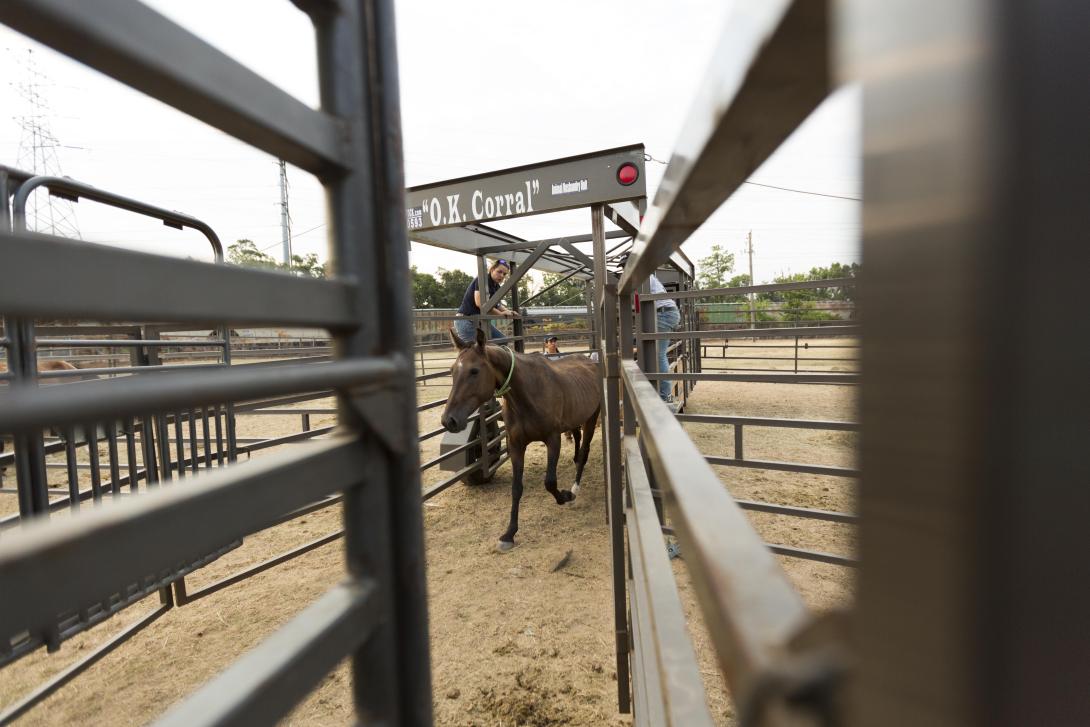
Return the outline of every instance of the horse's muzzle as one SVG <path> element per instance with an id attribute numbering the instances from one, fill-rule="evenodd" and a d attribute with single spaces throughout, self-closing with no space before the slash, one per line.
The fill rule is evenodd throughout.
<path id="1" fill-rule="evenodd" d="M 448 432 L 455 433 L 459 432 L 465 429 L 466 425 L 466 421 L 460 421 L 452 415 L 448 415 L 442 419 L 442 425 Z"/>

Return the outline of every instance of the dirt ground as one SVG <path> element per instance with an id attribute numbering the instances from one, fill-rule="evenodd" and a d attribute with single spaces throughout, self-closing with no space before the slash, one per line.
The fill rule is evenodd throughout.
<path id="1" fill-rule="evenodd" d="M 438 725 L 605 725 L 631 722 L 617 713 L 608 534 L 606 524 L 599 429 L 578 500 L 558 507 L 542 486 L 545 446 L 533 445 L 528 453 L 517 549 L 502 556 L 493 547 L 505 526 L 509 507 L 510 466 L 504 464 L 491 484 L 475 487 L 456 485 L 424 506 L 435 714 Z M 274 631 L 344 576 L 340 542 L 323 547 L 220 592 L 171 611 L 31 711 L 18 723 L 27 725 L 82 724 L 136 725 L 148 723 Z M 855 391 L 852 387 L 719 383 L 703 382 L 688 404 L 690 412 L 821 419 L 855 419 Z M 851 512 L 855 482 L 844 478 L 716 467 L 727 488 L 737 497 Z M 153 597 L 66 643 L 57 654 L 34 653 L 0 672 L 0 711 L 157 604 Z M 340 528 L 336 506 L 247 538 L 245 544 L 187 579 L 189 591 Z M 746 427 L 746 457 L 850 466 L 855 462 L 855 434 Z M 852 527 L 749 512 L 756 529 L 770 542 L 844 554 L 855 551 Z M 853 587 L 849 569 L 782 557 L 781 562 L 809 606 L 819 612 L 849 604 Z M 734 725 L 733 710 L 693 597 L 683 557 L 673 562 L 703 672 L 710 705 L 719 724 Z M 342 664 L 283 722 L 290 725 L 342 725 L 352 720 L 348 667 Z M 299 430 L 296 416 L 240 416 L 239 437 L 267 437 Z M 686 425 L 704 454 L 730 454 L 734 439 L 729 427 Z M 419 385 L 418 402 L 425 403 L 446 396 L 444 384 Z M 572 481 L 571 445 L 566 443 L 559 471 L 562 488 Z M 420 432 L 437 428 L 441 407 L 420 414 Z M 422 461 L 438 454 L 439 436 L 421 444 Z M 425 487 L 448 476 L 436 466 L 421 476 Z M 311 424 L 318 428 L 333 419 L 314 416 Z M 0 500 L 0 513 L 11 510 L 9 497 Z"/>

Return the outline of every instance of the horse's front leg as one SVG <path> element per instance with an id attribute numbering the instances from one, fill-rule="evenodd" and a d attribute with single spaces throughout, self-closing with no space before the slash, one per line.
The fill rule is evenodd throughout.
<path id="1" fill-rule="evenodd" d="M 501 537 L 497 545 L 499 552 L 509 552 L 514 546 L 514 537 L 518 529 L 519 504 L 523 491 L 523 471 L 525 450 L 527 446 L 525 442 L 516 442 L 509 438 L 508 445 L 512 467 L 512 484 L 511 489 L 512 501 L 509 525 L 506 531 Z"/>
<path id="2" fill-rule="evenodd" d="M 554 496 L 557 504 L 562 505 L 574 499 L 572 492 L 565 490 L 559 490 L 557 486 L 557 466 L 561 451 L 562 438 L 560 433 L 556 433 L 546 441 L 547 453 L 547 466 L 545 478 L 545 489 Z"/>

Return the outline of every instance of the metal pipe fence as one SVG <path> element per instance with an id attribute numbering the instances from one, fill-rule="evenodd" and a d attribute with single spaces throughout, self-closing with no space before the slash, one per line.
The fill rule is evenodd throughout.
<path id="1" fill-rule="evenodd" d="M 15 595 L 0 602 L 0 660 L 10 660 L 42 643 L 55 650 L 64 639 L 156 590 L 163 604 L 93 654 L 95 659 L 174 606 L 180 578 L 288 513 L 342 492 L 349 579 L 272 637 L 252 655 L 164 717 L 163 723 L 220 724 L 278 720 L 342 658 L 352 658 L 358 715 L 391 723 L 431 724 L 419 497 L 406 497 L 406 482 L 420 482 L 413 433 L 414 385 L 408 334 L 410 306 L 397 271 L 407 268 L 400 160 L 379 140 L 398 135 L 392 11 L 388 2 L 337 2 L 335 8 L 300 3 L 316 27 L 322 108 L 310 109 L 160 14 L 129 0 L 93 9 L 52 1 L 6 3 L 0 11 L 1 22 L 319 177 L 328 194 L 335 278 L 312 280 L 150 255 L 41 236 L 25 237 L 21 207 L 35 186 L 157 217 L 172 226 L 200 227 L 173 213 L 68 180 L 4 175 L 0 244 L 7 267 L 23 271 L 0 289 L 12 383 L 0 395 L 0 430 L 13 434 L 22 513 L 43 520 L 0 537 L 0 591 Z M 36 374 L 33 319 L 169 321 L 187 327 L 212 323 L 223 331 L 222 368 L 146 377 L 140 369 L 151 361 L 131 361 L 132 376 L 33 389 L 22 382 Z M 235 465 L 234 404 L 259 398 L 285 399 L 332 390 L 338 396 L 338 433 L 295 454 L 275 454 Z M 142 467 L 148 493 L 45 524 L 49 506 L 41 427 L 55 427 L 64 434 L 64 456 L 71 459 L 79 436 L 87 441 L 93 501 L 118 495 L 125 475 L 132 489 Z M 230 325 L 310 326 L 331 331 L 341 361 L 254 367 L 231 367 Z M 379 388 L 402 405 L 399 422 L 378 413 L 371 395 Z M 376 331 L 358 311 L 374 309 L 381 299 L 390 326 Z M 167 344 L 136 345 L 118 344 L 159 364 Z M 14 194 L 14 235 L 7 232 L 12 177 L 23 186 Z M 41 691 L 0 717 L 8 722 L 43 696 Z M 186 477 L 213 459 L 224 466 L 195 478 Z M 106 297 L 96 290 L 103 280 L 124 280 Z M 105 427 L 106 457 L 99 457 L 99 427 Z M 103 550 L 128 553 L 125 559 L 101 559 Z M 73 506 L 85 497 L 76 486 L 68 495 Z M 377 341 L 387 356 L 367 356 Z M 376 439 L 401 444 L 383 449 Z M 144 426 L 138 442 L 133 421 Z"/>

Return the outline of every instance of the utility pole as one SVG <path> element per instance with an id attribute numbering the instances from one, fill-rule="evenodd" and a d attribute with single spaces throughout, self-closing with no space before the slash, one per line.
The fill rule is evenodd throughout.
<path id="1" fill-rule="evenodd" d="M 282 260 L 286 270 L 290 272 L 292 259 L 291 242 L 291 221 L 289 209 L 286 164 L 285 160 L 279 160 L 279 180 L 281 203 Z"/>
<path id="2" fill-rule="evenodd" d="M 749 268 L 750 286 L 755 285 L 753 266 L 753 256 L 752 231 L 747 232 L 747 248 Z M 756 318 L 755 315 L 755 293 L 751 292 L 749 295 L 749 305 L 751 325 L 751 329 L 755 329 Z"/>

